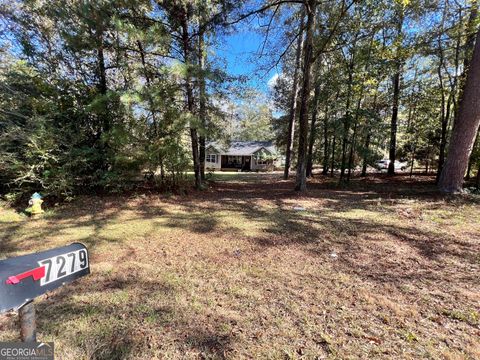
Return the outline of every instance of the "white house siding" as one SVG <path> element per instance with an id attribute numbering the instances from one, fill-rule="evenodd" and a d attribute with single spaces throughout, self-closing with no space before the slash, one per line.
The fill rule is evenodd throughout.
<path id="1" fill-rule="evenodd" d="M 267 164 L 257 164 L 257 161 L 254 156 L 252 156 L 251 165 L 251 169 L 257 171 L 255 170 L 264 171 L 272 171 L 277 169 L 277 170 L 282 167 L 280 159 L 273 160 L 269 160 L 268 159 Z"/>
<path id="2" fill-rule="evenodd" d="M 251 169 L 253 170 L 268 171 L 273 170 L 273 161 L 268 159 L 267 164 L 257 164 L 257 159 L 256 161 L 254 157 L 251 164 Z"/>
<path id="3" fill-rule="evenodd" d="M 206 151 L 206 160 L 208 157 L 208 155 L 216 155 L 216 160 L 215 162 L 205 161 L 205 167 L 208 169 L 215 169 L 213 170 L 220 169 L 221 167 L 221 155 Z"/>
<path id="4" fill-rule="evenodd" d="M 267 171 L 273 170 L 274 168 L 273 162 L 272 155 L 271 151 L 270 151 L 264 147 L 262 147 L 253 153 L 252 158 L 252 170 Z"/>
<path id="5" fill-rule="evenodd" d="M 221 144 L 215 143 L 210 143 L 207 147 L 206 152 L 205 165 L 207 169 L 216 170 L 222 169 L 222 157 L 237 157 L 242 159 L 242 164 L 246 157 L 250 158 L 250 170 L 255 171 L 270 171 L 279 167 L 280 159 L 276 154 L 276 150 L 271 142 L 263 141 L 237 141 L 231 143 L 229 148 L 224 148 Z M 211 155 L 216 155 L 216 162 L 208 161 Z M 229 168 L 226 164 L 224 168 Z M 260 157 L 264 159 L 259 159 Z"/>

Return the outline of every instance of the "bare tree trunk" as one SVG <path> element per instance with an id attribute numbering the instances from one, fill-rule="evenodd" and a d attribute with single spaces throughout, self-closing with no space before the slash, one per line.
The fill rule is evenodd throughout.
<path id="1" fill-rule="evenodd" d="M 100 43 L 97 49 L 98 70 L 98 74 L 99 81 L 98 86 L 99 94 L 106 95 L 108 90 L 106 76 L 106 70 L 104 56 L 103 33 L 102 33 L 99 41 Z M 106 132 L 110 130 L 110 123 L 108 113 L 108 108 L 106 105 L 102 111 L 102 132 Z"/>
<path id="2" fill-rule="evenodd" d="M 392 112 L 391 124 L 390 135 L 389 156 L 390 164 L 389 162 L 388 173 L 390 175 L 394 175 L 395 171 L 396 147 L 396 141 L 398 121 L 398 112 L 400 89 L 400 67 L 398 67 L 393 79 L 393 91 L 394 89 Z"/>
<path id="3" fill-rule="evenodd" d="M 354 56 L 353 54 L 349 64 L 349 71 L 347 89 L 346 109 L 345 116 L 343 122 L 343 130 L 342 151 L 341 168 L 340 177 L 340 181 L 342 181 L 345 174 L 346 159 L 346 155 L 348 139 L 348 135 L 350 128 L 350 106 L 353 81 L 354 60 Z"/>
<path id="4" fill-rule="evenodd" d="M 207 125 L 206 100 L 206 92 L 205 69 L 205 60 L 204 37 L 203 30 L 201 30 L 199 35 L 198 50 L 200 72 L 199 79 L 199 114 L 200 122 L 202 127 L 201 132 L 199 139 L 199 153 L 200 171 L 200 175 L 202 182 L 205 181 L 205 153 L 206 141 L 205 136 Z"/>
<path id="5" fill-rule="evenodd" d="M 462 93 L 464 89 L 465 83 L 466 78 L 475 44 L 475 40 L 476 34 L 475 30 L 476 28 L 476 20 L 478 16 L 478 5 L 477 0 L 471 0 L 471 10 L 468 22 L 466 26 L 467 37 L 464 46 L 464 52 L 463 71 L 460 77 L 460 98 L 462 97 Z"/>
<path id="6" fill-rule="evenodd" d="M 310 97 L 310 93 L 311 83 L 310 85 L 312 59 L 313 53 L 313 37 L 315 22 L 316 4 L 316 0 L 307 0 L 307 10 L 306 38 L 305 41 L 303 55 L 303 71 L 302 73 L 303 83 L 300 102 L 299 127 L 299 135 L 298 154 L 297 169 L 295 187 L 296 191 L 306 191 L 306 169 L 308 133 L 308 108 Z"/>
<path id="7" fill-rule="evenodd" d="M 370 119 L 368 118 L 365 125 L 366 125 L 366 135 L 363 161 L 362 168 L 361 177 L 365 177 L 367 173 L 368 159 L 368 153 L 370 145 L 371 139 L 370 123 Z M 377 97 L 378 85 L 374 95 L 373 104 L 373 111 L 376 115 L 377 111 Z"/>
<path id="8" fill-rule="evenodd" d="M 307 163 L 306 173 L 307 177 L 313 177 L 313 150 L 315 142 L 316 136 L 316 124 L 318 112 L 318 103 L 320 95 L 320 88 L 319 73 L 318 69 L 321 63 L 318 58 L 316 79 L 317 83 L 315 87 L 314 96 L 312 117 L 310 131 L 309 142 L 308 146 Z"/>
<path id="9" fill-rule="evenodd" d="M 347 174 L 347 182 L 349 182 L 351 175 L 351 169 L 353 165 L 354 156 L 354 152 L 356 140 L 357 131 L 358 123 L 359 112 L 363 95 L 363 89 L 362 87 L 361 95 L 359 99 L 358 99 L 355 117 L 354 124 L 354 126 L 352 138 L 349 155 Z"/>
<path id="10" fill-rule="evenodd" d="M 315 107 L 312 117 L 310 132 L 308 148 L 306 173 L 307 177 L 312 177 L 313 175 L 313 150 L 315 142 L 316 132 L 316 123 L 318 110 L 316 104 Z"/>
<path id="11" fill-rule="evenodd" d="M 471 176 L 471 172 L 473 165 L 474 160 L 471 156 L 468 163 L 468 164 L 465 180 L 469 180 Z M 480 140 L 480 131 L 477 131 L 477 135 L 475 140 L 474 143 L 473 148 L 474 150 Z"/>
<path id="12" fill-rule="evenodd" d="M 300 70 L 303 40 L 304 14 L 302 11 L 302 15 L 300 26 L 300 32 L 298 36 L 297 42 L 296 55 L 295 65 L 292 88 L 291 102 L 289 112 L 289 118 L 287 139 L 285 160 L 284 175 L 284 179 L 287 180 L 289 176 L 293 146 L 294 135 L 295 127 L 295 120 L 297 109 L 298 94 L 299 82 L 299 70 Z"/>
<path id="13" fill-rule="evenodd" d="M 442 74 L 442 68 L 445 67 L 444 60 L 444 52 L 441 40 L 441 34 L 438 38 L 439 56 L 439 66 L 437 72 L 438 72 L 441 95 L 442 102 L 441 121 L 441 138 L 439 150 L 439 156 L 436 179 L 436 183 L 438 183 L 445 160 L 445 155 L 447 143 L 447 136 L 450 119 L 452 100 L 455 104 L 455 93 L 457 86 L 457 78 L 460 48 L 462 34 L 459 32 L 457 39 L 455 50 L 454 66 L 455 76 L 450 85 L 450 91 L 446 105 L 446 110 L 445 107 L 445 92 Z M 448 7 L 445 7 L 442 20 L 441 33 L 443 33 L 445 17 Z"/>
<path id="14" fill-rule="evenodd" d="M 367 169 L 368 163 L 367 156 L 370 144 L 371 139 L 371 135 L 369 131 L 367 130 L 368 131 L 366 136 L 365 145 L 365 152 L 364 156 L 363 161 L 361 176 L 364 177 L 365 177 L 367 173 Z"/>
<path id="15" fill-rule="evenodd" d="M 467 37 L 464 47 L 464 52 L 463 71 L 460 77 L 461 78 L 460 83 L 461 83 L 460 96 L 463 91 L 463 86 L 465 82 L 466 73 L 469 67 L 471 55 L 471 53 L 475 44 L 475 31 L 474 33 L 476 19 L 478 15 L 478 7 L 477 0 L 472 0 L 471 10 L 469 19 L 466 27 Z M 470 159 L 468 165 L 466 176 L 466 180 L 470 179 L 470 176 L 472 164 L 472 159 Z M 458 115 L 458 110 L 455 114 Z M 457 115 L 455 118 L 455 123 L 456 121 Z"/>
<path id="16" fill-rule="evenodd" d="M 439 150 L 439 157 L 437 173 L 436 182 L 438 183 L 440 176 L 445 160 L 445 152 L 447 144 L 447 137 L 448 127 L 451 110 L 451 102 L 452 96 L 450 95 L 448 99 L 445 113 L 442 117 L 441 128 L 441 140 Z"/>
<path id="17" fill-rule="evenodd" d="M 331 165 L 330 176 L 333 177 L 334 175 L 335 156 L 336 139 L 336 135 L 335 132 L 333 136 L 332 149 L 332 158 Z"/>
<path id="18" fill-rule="evenodd" d="M 402 68 L 402 62 L 400 58 L 400 51 L 399 47 L 402 45 L 398 45 L 396 52 L 397 57 L 395 65 L 395 73 L 393 77 L 393 98 L 392 111 L 391 124 L 390 135 L 389 158 L 390 161 L 388 169 L 388 175 L 395 175 L 396 144 L 397 135 L 398 117 L 398 112 L 400 92 L 400 80 Z M 401 37 L 404 19 L 404 13 L 402 8 L 397 15 L 398 16 L 397 29 L 397 36 L 399 40 Z"/>
<path id="19" fill-rule="evenodd" d="M 458 81 L 459 86 L 458 97 L 459 101 L 455 101 L 454 102 L 454 111 L 453 128 L 458 121 L 459 111 L 459 102 L 462 99 L 468 70 L 474 49 L 475 44 L 476 30 L 476 21 L 478 14 L 478 5 L 477 0 L 471 0 L 471 7 L 469 19 L 466 26 L 466 39 L 465 43 L 463 47 L 463 69 Z M 458 69 L 458 63 L 454 66 Z"/>
<path id="20" fill-rule="evenodd" d="M 443 167 L 445 146 L 446 142 L 446 132 L 448 120 L 446 122 L 446 106 L 445 89 L 443 79 L 442 69 L 444 65 L 444 61 L 443 50 L 441 40 L 441 35 L 438 36 L 438 41 L 439 63 L 437 69 L 437 73 L 439 80 L 439 85 L 441 96 L 441 122 L 441 139 L 439 151 L 439 157 L 436 182 L 440 178 L 441 168 Z M 442 30 L 441 34 L 443 33 L 443 25 L 445 14 L 444 12 L 441 28 Z M 450 96 L 448 100 L 450 102 Z"/>
<path id="21" fill-rule="evenodd" d="M 469 159 L 480 123 L 480 103 L 478 100 L 480 97 L 480 30 L 477 34 L 473 57 L 468 70 L 463 95 L 460 101 L 458 119 L 454 126 L 447 159 L 443 168 L 438 185 L 441 191 L 449 193 L 462 192 L 464 177 L 467 168 Z"/>
<path id="22" fill-rule="evenodd" d="M 327 100 L 325 108 L 324 129 L 324 149 L 323 164 L 322 175 L 327 175 L 328 173 L 328 169 L 329 151 L 328 130 L 328 112 L 329 108 L 328 106 L 328 102 Z"/>

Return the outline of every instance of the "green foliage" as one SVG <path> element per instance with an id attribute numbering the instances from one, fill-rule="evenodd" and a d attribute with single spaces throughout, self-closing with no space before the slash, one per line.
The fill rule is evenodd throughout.
<path id="1" fill-rule="evenodd" d="M 177 64 L 168 64 L 156 54 L 168 48 L 172 38 L 159 23 L 136 20 L 143 15 L 147 19 L 152 10 L 149 2 L 140 1 L 83 3 L 75 1 L 67 3 L 31 1 L 4 6 L 4 18 L 11 26 L 10 40 L 22 54 L 11 56 L 6 47 L 1 47 L 3 64 L 0 70 L 0 171 L 0 193 L 18 194 L 40 191 L 47 195 L 69 197 L 76 193 L 96 190 L 107 191 L 121 191 L 144 184 L 143 171 L 152 171 L 158 178 L 158 186 L 174 186 L 189 165 L 187 144 L 183 137 L 188 119 L 182 113 L 182 106 L 176 100 L 181 94 L 177 79 Z"/>
<path id="2" fill-rule="evenodd" d="M 68 197 L 80 192 L 101 191 L 121 191 L 145 185 L 172 189 L 180 185 L 191 162 L 189 154 L 192 150 L 189 137 L 203 140 L 275 140 L 280 147 L 285 147 L 292 98 L 294 73 L 302 75 L 302 64 L 296 69 L 296 51 L 302 42 L 296 40 L 304 12 L 299 4 L 283 3 L 250 12 L 250 4 L 225 0 L 203 1 L 162 1 L 132 0 L 66 1 L 15 0 L 0 4 L 1 25 L 6 35 L 0 39 L 0 193 L 13 197 L 34 191 L 41 191 L 48 195 Z M 309 78 L 312 90 L 307 103 L 309 121 L 316 117 L 310 156 L 315 162 L 338 168 L 354 168 L 388 156 L 393 105 L 392 77 L 400 73 L 400 93 L 396 134 L 397 158 L 429 166 L 438 164 L 458 109 L 462 83 L 461 64 L 471 56 L 467 41 L 478 29 L 471 4 L 409 0 L 390 0 L 355 2 L 347 9 L 344 1 L 318 2 L 313 43 L 314 64 Z M 266 37 L 258 60 L 266 59 L 264 69 L 277 69 L 278 75 L 271 89 L 271 99 L 238 83 L 234 93 L 228 85 L 232 79 L 224 73 L 222 61 L 211 50 L 220 40 L 232 13 L 238 16 L 238 9 L 269 20 L 258 29 Z M 480 163 L 480 146 L 478 141 L 471 156 L 472 170 Z M 298 152 L 298 129 L 294 129 L 294 152 Z M 274 110 L 283 116 L 273 119 Z"/>
<path id="3" fill-rule="evenodd" d="M 317 118 L 312 156 L 314 163 L 346 169 L 350 161 L 353 169 L 366 164 L 373 165 L 376 160 L 389 157 L 391 137 L 391 122 L 394 105 L 393 79 L 395 74 L 400 73 L 398 117 L 396 129 L 396 159 L 403 161 L 413 161 L 429 169 L 436 169 L 439 163 L 442 139 L 442 120 L 446 119 L 446 126 L 443 130 L 444 146 L 448 143 L 454 119 L 458 111 L 462 70 L 461 63 L 472 55 L 466 44 L 467 34 L 475 34 L 478 28 L 478 19 L 469 24 L 475 4 L 466 4 L 418 0 L 387 0 L 381 1 L 355 2 L 342 17 L 338 14 L 344 3 L 336 2 L 319 3 L 314 48 L 318 55 L 310 80 L 321 94 L 310 94 L 309 120 L 316 112 Z M 294 38 L 300 25 L 301 13 L 290 13 L 284 34 L 293 44 L 283 59 L 281 74 L 272 90 L 272 99 L 276 107 L 285 114 L 275 126 L 275 135 L 278 144 L 285 148 L 288 120 L 293 96 L 292 92 L 296 49 Z M 479 163 L 476 148 L 472 154 L 472 170 Z M 298 135 L 298 100 L 296 118 Z M 299 148 L 296 142 L 293 149 Z"/>
<path id="4" fill-rule="evenodd" d="M 227 115 L 227 119 L 230 123 L 229 126 L 231 130 L 227 137 L 234 140 L 251 141 L 273 140 L 274 135 L 273 129 L 274 123 L 271 109 L 267 102 L 268 100 L 261 94 L 253 90 L 246 90 L 234 105 L 232 103 L 231 116 Z"/>

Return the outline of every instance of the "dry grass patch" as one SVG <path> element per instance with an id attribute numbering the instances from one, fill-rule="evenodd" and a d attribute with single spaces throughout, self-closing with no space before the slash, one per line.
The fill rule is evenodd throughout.
<path id="1" fill-rule="evenodd" d="M 307 195 L 299 195 L 292 191 L 292 182 L 277 179 L 277 175 L 251 174 L 247 177 L 228 176 L 204 192 L 181 196 L 144 195 L 125 197 L 83 198 L 57 208 L 41 219 L 30 220 L 4 207 L 0 211 L 1 257 L 8 257 L 77 241 L 83 242 L 90 248 L 92 275 L 38 300 L 39 339 L 55 341 L 59 357 L 66 359 L 228 358 L 303 359 L 326 358 L 337 359 L 382 358 L 414 359 L 425 358 L 478 359 L 479 318 L 480 222 L 478 197 L 443 198 L 437 194 L 429 178 L 410 179 L 406 177 L 356 179 L 347 187 L 340 187 L 328 178 L 311 181 Z M 16 339 L 15 317 L 8 314 L 0 318 L 1 340 Z"/>

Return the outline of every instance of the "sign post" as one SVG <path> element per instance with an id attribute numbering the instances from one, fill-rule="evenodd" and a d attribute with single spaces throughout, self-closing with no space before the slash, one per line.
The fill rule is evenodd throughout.
<path id="1" fill-rule="evenodd" d="M 36 342 L 36 317 L 33 299 L 90 273 L 88 250 L 82 243 L 74 243 L 70 245 L 41 252 L 7 259 L 0 261 L 0 313 L 18 309 L 21 339 L 25 342 Z"/>
<path id="2" fill-rule="evenodd" d="M 36 318 L 35 307 L 33 301 L 26 304 L 19 309 L 20 333 L 22 342 L 36 342 Z"/>

